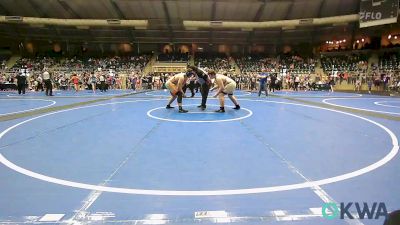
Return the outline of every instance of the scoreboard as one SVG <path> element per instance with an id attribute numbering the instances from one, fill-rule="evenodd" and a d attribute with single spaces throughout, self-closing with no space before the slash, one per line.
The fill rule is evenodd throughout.
<path id="1" fill-rule="evenodd" d="M 397 23 L 398 14 L 399 8 L 399 0 L 361 0 L 360 9 L 360 17 L 359 21 L 360 23 L 360 28 L 380 25 L 393 23 Z"/>

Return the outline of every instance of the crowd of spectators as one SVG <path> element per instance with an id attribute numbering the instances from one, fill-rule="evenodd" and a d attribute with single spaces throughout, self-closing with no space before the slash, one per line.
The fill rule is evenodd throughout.
<path id="1" fill-rule="evenodd" d="M 37 91 L 43 90 L 44 85 L 43 76 L 43 72 L 47 71 L 51 73 L 53 82 L 58 89 L 69 89 L 72 87 L 77 87 L 71 82 L 71 77 L 75 77 L 74 80 L 78 81 L 79 89 L 90 89 L 91 87 L 92 81 L 96 80 L 96 84 L 103 80 L 108 88 L 114 89 L 120 89 L 122 86 L 121 74 L 125 77 L 134 76 L 140 77 L 144 68 L 150 59 L 150 55 L 138 55 L 140 56 L 120 57 L 86 58 L 48 58 L 44 57 L 30 58 L 20 58 L 10 70 L 1 70 L 0 80 L 0 84 L 8 83 L 9 84 L 15 83 L 15 77 L 23 71 L 24 75 L 27 76 L 27 84 L 29 89 Z"/>
<path id="2" fill-rule="evenodd" d="M 238 89 L 243 90 L 254 91 L 259 89 L 259 83 L 261 79 L 260 74 L 267 74 L 267 85 L 270 92 L 274 92 L 275 90 L 279 90 L 283 89 L 290 90 L 290 89 L 298 91 L 299 90 L 311 90 L 315 89 L 316 85 L 320 80 L 311 74 L 307 73 L 299 74 L 301 73 L 287 73 L 275 72 L 274 73 L 275 69 L 266 69 L 263 73 L 255 72 L 247 72 L 239 74 L 226 74 L 230 77 L 236 81 Z"/>
<path id="3" fill-rule="evenodd" d="M 284 69 L 286 69 L 293 73 L 313 73 L 315 72 L 316 60 L 312 58 L 304 58 L 300 56 L 296 55 L 282 55 L 280 58 L 280 66 Z"/>
<path id="4" fill-rule="evenodd" d="M 399 71 L 392 71 L 386 70 L 388 71 L 374 71 L 372 72 L 371 81 L 370 81 L 378 90 L 383 91 L 395 91 L 399 92 L 400 90 L 400 76 Z"/>
<path id="5" fill-rule="evenodd" d="M 216 71 L 229 71 L 235 68 L 231 65 L 230 60 L 226 55 L 227 54 L 219 53 L 207 53 L 199 52 L 195 54 L 195 65 L 200 67 L 212 69 Z"/>
<path id="6" fill-rule="evenodd" d="M 247 56 L 236 57 L 235 61 L 239 67 L 239 68 L 242 73 L 255 72 L 260 72 L 266 69 L 272 68 L 276 68 L 278 63 L 278 61 L 274 58 L 270 58 L 258 55 L 245 55 Z"/>
<path id="7" fill-rule="evenodd" d="M 352 71 L 356 72 L 361 72 L 365 73 L 367 71 L 368 67 L 368 57 L 365 55 L 342 55 L 338 56 L 321 56 L 321 61 L 322 69 L 327 73 L 336 71 L 337 72 L 343 72 L 347 71 L 348 72 Z"/>
<path id="8" fill-rule="evenodd" d="M 113 57 L 91 58 L 87 58 L 81 59 L 76 57 L 72 58 L 67 58 L 59 62 L 55 67 L 63 71 L 75 70 L 90 71 L 100 68 L 104 70 L 112 67 L 117 71 L 133 70 L 141 72 L 148 62 L 151 56 L 148 55 L 138 55 L 140 56 Z"/>
<path id="9" fill-rule="evenodd" d="M 398 90 L 400 85 L 400 54 L 395 52 L 382 55 L 379 59 L 379 65 L 371 65 L 371 70 L 368 70 L 367 56 L 361 55 L 335 56 L 321 57 L 321 62 L 327 78 L 315 74 L 316 60 L 295 55 L 283 55 L 273 58 L 257 55 L 248 55 L 236 58 L 236 63 L 242 71 L 238 74 L 231 64 L 231 59 L 223 54 L 207 53 L 197 53 L 195 60 L 196 66 L 205 67 L 226 74 L 236 80 L 239 89 L 250 90 L 257 90 L 260 73 L 268 73 L 270 77 L 269 84 L 276 89 L 309 89 L 319 82 L 329 83 L 331 78 L 335 84 L 345 83 L 354 85 L 356 89 L 363 84 L 367 84 L 381 91 Z M 100 85 L 103 80 L 107 88 L 118 89 L 125 87 L 135 89 L 145 88 L 160 89 L 170 74 L 149 74 L 143 77 L 143 69 L 150 59 L 150 55 L 139 55 L 141 56 L 90 58 L 49 58 L 45 57 L 31 58 L 21 58 L 11 69 L 5 70 L 5 61 L 0 74 L 0 84 L 15 83 L 15 76 L 21 72 L 21 68 L 25 67 L 29 89 L 37 91 L 43 90 L 44 84 L 42 74 L 46 70 L 51 73 L 55 88 L 61 89 L 91 89 L 92 84 Z M 73 76 L 75 81 L 71 81 Z"/>
<path id="10" fill-rule="evenodd" d="M 45 68 L 48 68 L 53 66 L 57 63 L 58 59 L 56 58 L 40 57 L 36 57 L 34 58 L 22 58 L 18 60 L 17 61 L 12 67 L 13 68 L 7 68 L 5 65 L 0 71 L 0 84 L 12 84 L 16 82 L 16 81 L 15 77 L 19 74 L 23 73 L 27 77 L 31 76 L 36 77 L 34 76 L 40 73 L 41 74 Z"/>
<path id="11" fill-rule="evenodd" d="M 385 91 L 389 90 L 394 91 L 400 91 L 400 54 L 397 52 L 389 52 L 385 53 L 379 57 L 379 61 L 378 65 L 372 65 L 372 74 L 371 78 L 373 83 L 373 85 L 377 86 L 379 90 Z"/>
<path id="12" fill-rule="evenodd" d="M 239 68 L 242 73 L 251 72 L 259 72 L 264 71 L 270 69 L 274 69 L 278 71 L 286 71 L 294 73 L 315 73 L 315 60 L 311 58 L 303 58 L 299 56 L 295 55 L 283 55 L 279 57 L 273 58 L 264 57 L 259 55 L 246 55 L 248 56 L 237 57 L 236 62 Z"/>
<path id="13" fill-rule="evenodd" d="M 25 66 L 31 71 L 40 71 L 44 69 L 44 68 L 48 68 L 52 67 L 58 63 L 60 59 L 59 58 L 41 57 L 37 57 L 33 58 L 22 58 L 17 61 L 11 69 L 13 71 L 17 71 L 24 66 Z"/>
<path id="14" fill-rule="evenodd" d="M 368 71 L 368 66 L 367 59 L 347 56 L 335 57 L 332 61 L 337 62 L 337 65 L 346 65 L 332 68 L 326 71 L 329 77 L 333 77 L 336 84 L 340 84 L 345 83 L 354 85 L 354 90 L 361 90 L 362 85 L 367 85 L 369 91 L 370 93 L 372 88 L 375 90 L 382 91 L 400 91 L 400 82 L 399 53 L 386 53 L 379 57 L 379 64 L 370 64 L 370 68 Z M 350 61 L 346 64 L 344 61 L 346 58 Z"/>
<path id="15" fill-rule="evenodd" d="M 400 71 L 400 53 L 396 52 L 397 53 L 386 53 L 382 55 L 379 59 L 379 69 L 382 71 Z"/>

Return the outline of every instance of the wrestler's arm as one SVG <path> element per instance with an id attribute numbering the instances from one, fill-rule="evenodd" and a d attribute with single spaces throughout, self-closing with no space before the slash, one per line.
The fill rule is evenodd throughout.
<path id="1" fill-rule="evenodd" d="M 223 92 L 224 87 L 223 83 L 221 79 L 216 79 L 216 83 L 218 90 L 216 94 L 217 95 Z"/>
<path id="2" fill-rule="evenodd" d="M 183 92 L 183 85 L 185 82 L 183 77 L 179 77 L 178 84 L 177 82 L 177 86 L 178 92 L 179 90 L 182 94 Z"/>

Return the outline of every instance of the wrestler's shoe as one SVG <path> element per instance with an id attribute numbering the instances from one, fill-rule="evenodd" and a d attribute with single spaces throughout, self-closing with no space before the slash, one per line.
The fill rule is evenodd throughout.
<path id="1" fill-rule="evenodd" d="M 233 109 L 238 110 L 240 109 L 240 105 L 236 105 Z"/>
<path id="2" fill-rule="evenodd" d="M 179 113 L 187 113 L 189 111 L 184 109 L 179 109 Z"/>

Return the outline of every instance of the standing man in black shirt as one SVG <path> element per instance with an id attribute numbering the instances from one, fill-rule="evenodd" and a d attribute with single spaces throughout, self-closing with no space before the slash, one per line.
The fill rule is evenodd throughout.
<path id="1" fill-rule="evenodd" d="M 147 77 L 147 88 L 150 90 L 154 89 L 153 88 L 153 75 L 151 74 L 150 73 Z"/>
<path id="2" fill-rule="evenodd" d="M 270 78 L 271 78 L 270 81 L 270 83 L 269 88 L 270 92 L 274 92 L 275 91 L 277 76 L 276 78 L 276 74 L 272 74 Z"/>
<path id="3" fill-rule="evenodd" d="M 200 90 L 202 98 L 202 100 L 201 105 L 197 106 L 203 110 L 207 109 L 206 108 L 206 104 L 208 95 L 211 85 L 211 80 L 207 72 L 195 66 L 188 66 L 188 68 L 195 72 L 198 78 L 198 82 L 200 85 Z"/>
<path id="4" fill-rule="evenodd" d="M 26 77 L 24 73 L 20 73 L 16 76 L 17 82 L 18 93 L 20 96 L 21 92 L 23 94 L 25 94 L 26 82 L 27 82 Z"/>

